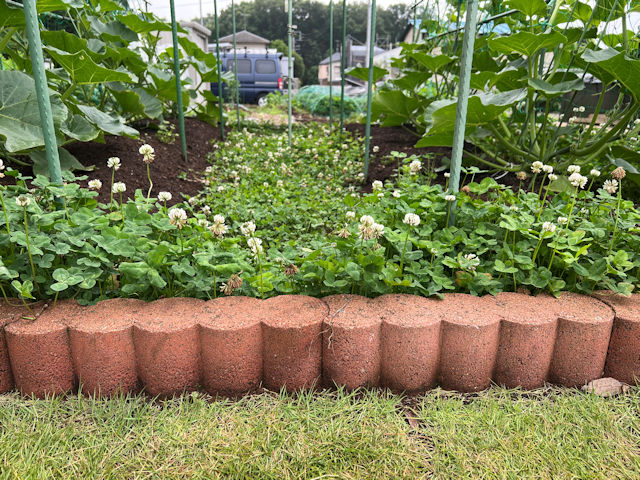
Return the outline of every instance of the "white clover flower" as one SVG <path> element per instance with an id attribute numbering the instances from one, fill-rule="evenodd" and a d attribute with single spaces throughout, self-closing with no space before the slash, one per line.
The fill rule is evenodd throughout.
<path id="1" fill-rule="evenodd" d="M 516 173 L 516 178 L 521 181 L 526 180 L 527 176 L 527 173 L 523 171 L 520 171 Z"/>
<path id="2" fill-rule="evenodd" d="M 252 237 L 247 239 L 247 244 L 251 250 L 254 255 L 256 256 L 262 253 L 263 252 L 262 241 L 260 238 Z"/>
<path id="3" fill-rule="evenodd" d="M 554 169 L 553 166 L 549 165 L 543 165 L 542 168 L 543 172 L 549 174 L 553 173 Z"/>
<path id="4" fill-rule="evenodd" d="M 343 238 L 347 238 L 352 235 L 351 234 L 348 229 L 348 224 L 344 224 L 346 225 L 338 231 L 337 234 L 339 237 Z"/>
<path id="5" fill-rule="evenodd" d="M 243 223 L 240 228 L 241 228 L 241 233 L 246 236 L 251 236 L 254 232 L 255 234 L 256 227 L 255 223 L 253 221 L 250 221 Z"/>
<path id="6" fill-rule="evenodd" d="M 383 184 L 381 181 L 377 180 L 372 183 L 372 190 L 374 191 L 383 189 Z"/>
<path id="7" fill-rule="evenodd" d="M 384 193 L 382 192 L 378 193 L 377 196 L 378 198 L 382 198 L 384 197 Z"/>
<path id="8" fill-rule="evenodd" d="M 417 214 L 413 213 L 408 213 L 404 216 L 403 223 L 404 223 L 411 226 L 418 226 L 420 223 L 420 218 Z"/>
<path id="9" fill-rule="evenodd" d="M 622 179 L 626 176 L 626 172 L 624 168 L 622 167 L 617 167 L 611 174 L 612 178 L 617 180 L 621 180 Z"/>
<path id="10" fill-rule="evenodd" d="M 196 205 L 198 202 L 198 198 L 194 196 L 193 196 L 188 199 L 188 203 L 192 206 Z"/>
<path id="11" fill-rule="evenodd" d="M 207 205 L 206 205 L 201 208 L 202 213 L 208 216 L 211 212 L 211 208 Z"/>
<path id="12" fill-rule="evenodd" d="M 438 254 L 438 250 L 436 248 L 432 248 L 431 247 L 430 252 L 432 255 L 436 255 Z"/>
<path id="13" fill-rule="evenodd" d="M 553 233 L 556 229 L 556 225 L 551 222 L 547 222 L 549 221 L 545 222 L 544 222 L 542 226 L 542 231 L 544 232 L 548 232 Z"/>
<path id="14" fill-rule="evenodd" d="M 278 188 L 282 188 L 283 186 L 283 182 L 282 180 L 278 180 L 276 184 Z"/>
<path id="15" fill-rule="evenodd" d="M 143 157 L 143 162 L 148 164 L 149 163 L 153 162 L 155 158 L 155 151 L 151 145 L 147 144 L 143 144 L 139 149 L 139 153 L 144 156 Z"/>
<path id="16" fill-rule="evenodd" d="M 593 177 L 599 177 L 601 174 L 601 172 L 595 168 L 590 171 L 590 175 Z"/>
<path id="17" fill-rule="evenodd" d="M 395 190 L 392 192 L 392 196 L 395 198 L 399 198 L 401 197 L 401 193 L 397 190 Z"/>
<path id="18" fill-rule="evenodd" d="M 578 109 L 579 112 L 581 113 L 585 112 L 585 108 L 584 106 L 580 106 Z"/>
<path id="19" fill-rule="evenodd" d="M 554 181 L 558 179 L 558 176 L 554 174 L 549 174 L 548 177 L 550 181 Z"/>
<path id="20" fill-rule="evenodd" d="M 269 185 L 269 183 L 267 182 L 263 182 L 263 187 L 267 188 Z"/>
<path id="21" fill-rule="evenodd" d="M 102 186 L 102 182 L 98 179 L 93 179 L 88 182 L 88 188 L 92 190 L 96 190 L 96 191 L 100 190 Z"/>
<path id="22" fill-rule="evenodd" d="M 220 185 L 217 187 L 217 191 L 220 192 L 224 191 L 225 189 L 224 185 Z"/>
<path id="23" fill-rule="evenodd" d="M 19 195 L 15 200 L 16 204 L 21 207 L 26 208 L 30 203 L 31 199 L 26 195 Z"/>
<path id="24" fill-rule="evenodd" d="M 583 176 L 580 174 L 576 172 L 571 174 L 568 179 L 571 184 L 575 187 L 584 188 L 588 180 L 587 177 Z"/>
<path id="25" fill-rule="evenodd" d="M 168 211 L 168 216 L 171 224 L 176 226 L 178 229 L 182 229 L 185 224 L 186 224 L 187 220 L 187 214 L 184 209 L 175 207 Z"/>
<path id="26" fill-rule="evenodd" d="M 470 253 L 464 255 L 464 258 L 469 265 L 467 268 L 471 271 L 475 271 L 478 265 L 479 266 L 480 265 L 480 261 L 477 256 L 476 254 Z"/>
<path id="27" fill-rule="evenodd" d="M 541 172 L 544 165 L 543 164 L 541 161 L 534 161 L 531 166 L 531 169 L 532 173 L 537 174 Z"/>
<path id="28" fill-rule="evenodd" d="M 372 150 L 373 152 L 374 153 L 378 153 L 379 151 L 379 146 L 373 146 Z"/>
<path id="29" fill-rule="evenodd" d="M 363 226 L 367 227 L 371 227 L 375 222 L 372 216 L 368 215 L 363 215 L 360 219 L 360 224 Z"/>
<path id="30" fill-rule="evenodd" d="M 384 231 L 384 227 L 383 225 L 378 223 L 374 223 L 371 227 L 371 228 L 373 232 L 373 238 L 379 238 L 383 235 Z"/>
<path id="31" fill-rule="evenodd" d="M 445 195 L 444 199 L 448 202 L 454 202 L 456 200 L 456 196 L 451 194 L 447 194 L 449 195 Z"/>
<path id="32" fill-rule="evenodd" d="M 557 219 L 558 224 L 561 225 L 566 225 L 568 222 L 568 218 L 563 216 L 559 216 Z"/>
<path id="33" fill-rule="evenodd" d="M 158 200 L 162 202 L 167 202 L 171 200 L 172 199 L 172 195 L 170 192 L 166 191 L 160 191 L 158 195 Z"/>
<path id="34" fill-rule="evenodd" d="M 603 185 L 603 189 L 612 195 L 616 193 L 618 188 L 618 184 L 617 180 L 613 179 L 614 180 L 605 180 L 604 184 Z"/>
<path id="35" fill-rule="evenodd" d="M 450 174 L 451 176 L 450 172 L 446 172 L 443 174 L 445 178 L 450 178 Z"/>
<path id="36" fill-rule="evenodd" d="M 126 190 L 126 186 L 124 182 L 115 182 L 112 186 L 112 193 L 124 193 Z"/>
<path id="37" fill-rule="evenodd" d="M 3 160 L 0 159 L 0 172 L 2 169 L 3 171 L 5 167 L 4 164 Z"/>
<path id="38" fill-rule="evenodd" d="M 198 222 L 198 225 L 204 228 L 207 228 L 208 226 L 208 221 L 205 219 L 198 219 L 197 224 Z"/>
<path id="39" fill-rule="evenodd" d="M 518 206 L 514 205 L 512 205 L 508 208 L 512 211 L 517 212 L 519 210 Z"/>
<path id="40" fill-rule="evenodd" d="M 213 235 L 220 238 L 226 234 L 228 230 L 228 228 L 225 223 L 225 219 L 222 215 L 216 214 L 213 219 L 213 224 L 209 226 L 209 229 Z"/>
<path id="41" fill-rule="evenodd" d="M 575 173 L 580 173 L 581 169 L 582 168 L 578 165 L 571 165 L 567 168 L 567 172 L 570 174 Z"/>
<path id="42" fill-rule="evenodd" d="M 116 171 L 120 168 L 121 164 L 120 158 L 116 157 L 110 157 L 107 162 L 107 167 Z"/>
<path id="43" fill-rule="evenodd" d="M 421 161 L 416 159 L 411 162 L 409 166 L 410 173 L 413 175 L 417 174 L 422 168 L 422 163 Z"/>
<path id="44" fill-rule="evenodd" d="M 345 215 L 347 219 L 355 219 L 356 214 L 355 213 L 354 211 L 347 211 Z"/>
<path id="45" fill-rule="evenodd" d="M 210 175 L 213 171 L 213 167 L 211 166 L 209 166 L 205 168 L 205 173 L 206 175 Z"/>

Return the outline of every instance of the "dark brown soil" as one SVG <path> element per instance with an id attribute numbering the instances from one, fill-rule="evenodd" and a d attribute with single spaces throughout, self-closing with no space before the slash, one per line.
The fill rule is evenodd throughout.
<path id="1" fill-rule="evenodd" d="M 152 195 L 156 196 L 161 191 L 170 191 L 173 197 L 169 205 L 181 202 L 183 198 L 195 195 L 204 188 L 201 174 L 209 164 L 206 157 L 211 150 L 211 141 L 220 139 L 219 129 L 194 118 L 185 118 L 185 127 L 187 142 L 187 162 L 183 161 L 179 136 L 171 145 L 158 140 L 155 130 L 141 125 L 136 126 L 140 132 L 140 139 L 115 136 L 105 136 L 105 143 L 91 142 L 78 142 L 64 147 L 85 166 L 95 166 L 94 170 L 86 172 L 76 171 L 76 175 L 87 175 L 88 179 L 80 183 L 86 187 L 88 180 L 97 179 L 102 180 L 102 188 L 98 198 L 99 202 L 108 203 L 110 195 L 111 169 L 107 168 L 108 157 L 118 157 L 121 161 L 121 167 L 115 174 L 115 180 L 126 183 L 126 191 L 122 198 L 133 198 L 136 189 L 141 189 L 146 196 L 149 186 L 146 167 L 138 150 L 143 143 L 149 143 L 155 150 L 155 160 L 150 166 L 153 185 Z M 30 167 L 20 168 L 13 167 L 25 175 L 32 176 Z M 3 183 L 13 183 L 13 177 L 4 177 Z M 174 120 L 175 132 L 179 131 L 176 120 Z"/>

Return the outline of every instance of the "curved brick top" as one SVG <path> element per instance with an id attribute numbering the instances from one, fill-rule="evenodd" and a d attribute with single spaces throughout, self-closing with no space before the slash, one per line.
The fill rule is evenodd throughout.
<path id="1" fill-rule="evenodd" d="M 444 299 L 439 301 L 439 306 L 442 320 L 455 324 L 473 326 L 483 326 L 493 324 L 500 321 L 500 316 L 495 306 L 495 299 L 490 299 L 487 297 L 477 297 L 472 295 L 459 293 L 445 294 Z"/>
<path id="2" fill-rule="evenodd" d="M 640 294 L 634 294 L 628 297 L 616 294 L 610 291 L 594 292 L 594 296 L 614 309 L 616 317 L 630 321 L 640 321 Z"/>
<path id="3" fill-rule="evenodd" d="M 229 296 L 207 301 L 204 306 L 203 312 L 198 320 L 199 324 L 203 327 L 215 329 L 232 330 L 240 329 L 260 322 L 262 315 L 262 300 L 250 297 L 240 296 Z"/>
<path id="4" fill-rule="evenodd" d="M 75 301 L 69 300 L 63 300 L 57 302 L 55 306 L 49 306 L 40 314 L 36 320 L 26 319 L 22 318 L 6 326 L 4 330 L 8 333 L 16 335 L 37 335 L 57 331 L 65 331 L 68 325 L 82 309 Z M 39 309 L 33 310 L 34 312 L 38 313 Z"/>
<path id="5" fill-rule="evenodd" d="M 323 299 L 329 308 L 329 316 L 325 319 L 325 323 L 331 326 L 338 326 L 344 328 L 356 328 L 372 326 L 380 323 L 380 316 L 370 299 L 357 295 L 350 295 L 341 294 L 329 296 Z"/>
<path id="6" fill-rule="evenodd" d="M 380 314 L 385 322 L 385 323 L 398 326 L 417 327 L 421 327 L 439 323 L 441 319 L 442 309 L 442 303 L 440 300 L 415 296 L 407 294 L 387 294 L 376 298 L 371 303 L 380 310 Z"/>
<path id="7" fill-rule="evenodd" d="M 614 312 L 607 304 L 595 298 L 573 293 L 563 293 L 557 298 L 557 302 L 555 307 L 559 318 L 578 322 L 589 323 L 605 323 L 612 322 L 614 317 Z"/>
<path id="8" fill-rule="evenodd" d="M 263 321 L 266 326 L 283 328 L 292 327 L 301 327 L 313 325 L 325 319 L 328 315 L 329 309 L 326 303 L 319 299 L 303 295 L 282 295 L 264 300 L 263 306 L 265 311 Z"/>
<path id="9" fill-rule="evenodd" d="M 11 305 L 0 298 L 0 328 L 4 327 L 4 326 L 19 320 L 25 315 L 30 315 L 29 311 L 16 299 L 12 299 Z M 42 305 L 40 304 L 28 305 L 36 314 L 41 309 Z"/>
<path id="10" fill-rule="evenodd" d="M 148 304 L 140 299 L 126 298 L 115 298 L 98 302 L 97 304 L 89 308 L 84 308 L 81 315 L 71 320 L 68 324 L 71 329 L 78 331 L 88 333 L 110 332 L 122 330 L 131 327 L 141 312 Z"/>
<path id="11" fill-rule="evenodd" d="M 507 321 L 522 323 L 539 324 L 554 322 L 557 318 L 555 297 L 544 295 L 533 296 L 526 294 L 511 292 L 502 292 L 493 297 L 482 297 L 489 299 L 492 305 L 497 307 L 497 311 L 501 318 Z"/>
<path id="12" fill-rule="evenodd" d="M 178 331 L 196 324 L 204 309 L 205 301 L 193 298 L 177 297 L 157 300 L 149 303 L 142 309 L 138 313 L 135 326 L 140 329 L 152 332 L 167 332 Z"/>

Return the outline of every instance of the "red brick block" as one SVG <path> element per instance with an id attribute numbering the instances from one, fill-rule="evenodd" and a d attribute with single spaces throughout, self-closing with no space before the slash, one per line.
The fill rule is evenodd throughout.
<path id="1" fill-rule="evenodd" d="M 259 299 L 237 296 L 219 298 L 206 302 L 203 315 L 199 317 L 204 389 L 212 395 L 219 394 L 235 396 L 255 389 L 260 385 L 262 378 L 263 353 L 261 320 L 263 303 Z"/>
<path id="2" fill-rule="evenodd" d="M 500 337 L 497 359 L 494 374 L 494 381 L 509 388 L 522 387 L 526 389 L 532 389 L 541 387 L 547 379 L 553 354 L 556 334 L 557 316 L 553 307 L 555 300 L 552 296 L 533 296 L 517 293 L 500 293 L 494 297 L 485 297 L 497 306 L 498 313 L 501 318 Z"/>
<path id="3" fill-rule="evenodd" d="M 169 397 L 183 392 L 196 390 L 201 380 L 201 362 L 198 319 L 202 314 L 205 302 L 201 300 L 190 298 L 166 298 L 149 303 L 140 311 L 134 326 L 134 341 L 138 374 L 147 393 L 153 396 Z"/>
<path id="4" fill-rule="evenodd" d="M 640 383 L 640 294 L 636 294 L 626 297 L 609 292 L 599 292 L 594 295 L 614 309 L 615 315 L 604 372 L 604 376 L 611 377 L 628 384 Z"/>
<path id="5" fill-rule="evenodd" d="M 290 391 L 313 387 L 319 381 L 322 371 L 322 334 L 323 322 L 328 313 L 328 307 L 322 300 L 302 295 L 284 295 L 267 299 L 263 303 L 264 387 L 273 390 L 278 390 L 284 387 Z"/>
<path id="6" fill-rule="evenodd" d="M 110 396 L 120 392 L 124 393 L 137 391 L 138 384 L 133 337 L 133 323 L 139 313 L 146 306 L 145 302 L 135 299 L 117 298 L 99 302 L 95 306 L 84 307 L 80 315 L 69 324 L 69 336 L 73 363 L 83 393 L 102 396 Z"/>
<path id="7" fill-rule="evenodd" d="M 442 318 L 442 336 L 440 362 L 440 383 L 444 389 L 471 392 L 482 390 L 490 386 L 498 351 L 500 320 L 496 307 L 489 300 L 465 294 L 449 294 L 439 303 L 443 311 Z"/>
<path id="8" fill-rule="evenodd" d="M 67 329 L 67 324 L 74 320 L 80 309 L 76 302 L 70 301 L 58 301 L 55 307 L 51 305 L 43 311 L 36 320 L 22 319 L 10 324 L 5 327 L 6 338 L 10 361 L 16 385 L 23 395 L 33 395 L 39 398 L 43 398 L 48 395 L 67 392 L 75 388 L 76 380 L 73 366 Z"/>
<path id="9" fill-rule="evenodd" d="M 380 340 L 381 319 L 378 308 L 374 307 L 371 301 L 367 298 L 355 295 L 333 295 L 323 299 L 329 308 L 329 316 L 324 320 L 323 337 L 323 378 L 326 386 L 341 385 L 349 389 L 367 386 L 375 386 L 379 385 L 381 359 Z"/>
<path id="10" fill-rule="evenodd" d="M 383 320 L 381 336 L 382 370 L 381 384 L 396 391 L 418 392 L 431 388 L 436 384 L 440 353 L 441 309 L 442 301 L 407 294 L 390 294 L 379 297 L 373 301 Z"/>
<path id="11" fill-rule="evenodd" d="M 569 293 L 564 293 L 557 299 L 558 328 L 550 372 L 549 380 L 553 383 L 569 387 L 578 387 L 602 376 L 608 349 L 614 315 L 613 310 L 604 303 L 592 297 Z"/>

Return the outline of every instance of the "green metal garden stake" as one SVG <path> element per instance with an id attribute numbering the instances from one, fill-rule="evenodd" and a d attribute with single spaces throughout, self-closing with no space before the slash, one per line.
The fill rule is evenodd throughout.
<path id="1" fill-rule="evenodd" d="M 237 55 L 236 32 L 236 17 L 235 2 L 232 0 L 232 21 L 233 39 L 234 61 L 234 88 L 235 104 L 237 121 L 237 125 L 236 129 L 240 127 L 239 95 L 238 72 Z"/>
<path id="2" fill-rule="evenodd" d="M 32 66 L 41 124 L 45 145 L 46 154 L 50 176 L 52 183 L 61 185 L 62 181 L 60 163 L 57 144 L 54 127 L 50 100 L 48 90 L 48 86 L 45 73 L 43 53 L 39 30 L 35 0 L 24 0 L 23 4 L 26 27 Z"/>
<path id="3" fill-rule="evenodd" d="M 344 123 L 344 101 L 345 95 L 344 90 L 345 84 L 344 79 L 346 64 L 345 66 L 346 57 L 345 53 L 346 37 L 346 0 L 343 0 L 342 5 L 342 35 L 341 58 L 341 86 L 340 109 L 340 137 L 343 133 Z"/>
<path id="4" fill-rule="evenodd" d="M 182 155 L 185 162 L 187 161 L 186 136 L 185 132 L 183 102 L 182 101 L 181 75 L 179 61 L 179 48 L 177 32 L 177 26 L 175 16 L 175 11 L 174 0 L 170 0 L 171 22 L 173 47 L 174 73 L 175 77 L 177 100 L 181 146 Z"/>
<path id="5" fill-rule="evenodd" d="M 330 45 L 329 52 L 329 112 L 330 128 L 333 132 L 333 90 L 332 86 L 333 80 L 333 0 L 330 0 L 329 9 L 330 24 L 329 29 L 329 41 Z"/>
<path id="6" fill-rule="evenodd" d="M 467 4 L 466 20 L 464 28 L 464 36 L 462 48 L 460 78 L 453 140 L 449 187 L 449 192 L 455 195 L 459 191 L 460 175 L 464 143 L 466 120 L 470 89 L 470 78 L 477 22 L 478 0 L 469 0 Z M 450 226 L 455 225 L 455 212 L 457 200 L 449 203 L 450 211 L 448 225 Z"/>
<path id="7" fill-rule="evenodd" d="M 287 82 L 288 90 L 288 144 L 290 148 L 292 144 L 292 97 L 293 63 L 292 57 L 293 43 L 293 33 L 292 0 L 287 0 L 288 18 L 288 78 Z"/>
<path id="8" fill-rule="evenodd" d="M 373 61 L 375 44 L 375 39 L 376 31 L 375 27 L 376 23 L 376 0 L 371 0 L 371 34 L 369 48 L 369 66 L 368 75 L 367 98 L 366 126 L 365 135 L 365 151 L 364 174 L 364 178 L 366 182 L 368 173 L 370 152 L 369 154 L 370 146 L 371 114 L 372 103 L 374 63 Z"/>
<path id="9" fill-rule="evenodd" d="M 216 46 L 217 69 L 218 79 L 218 89 L 219 111 L 220 109 L 219 116 L 221 139 L 225 140 L 224 123 L 223 98 L 223 94 L 222 90 L 223 86 L 221 75 L 222 62 L 220 54 L 219 35 L 219 28 L 217 10 L 217 0 L 214 0 L 214 12 L 215 24 Z"/>

